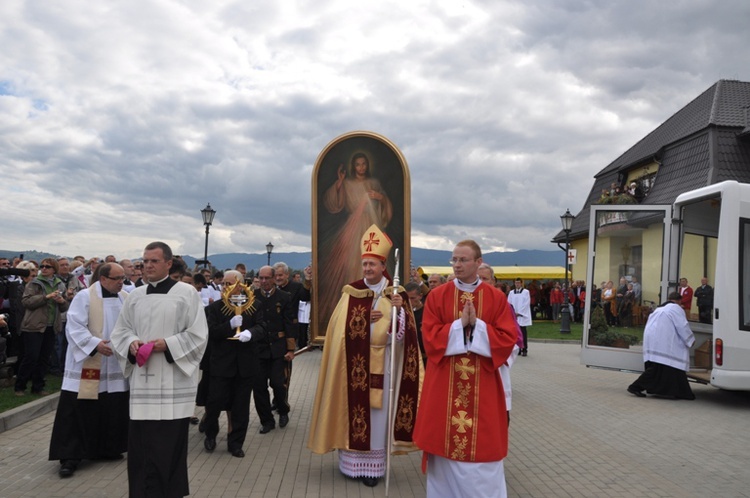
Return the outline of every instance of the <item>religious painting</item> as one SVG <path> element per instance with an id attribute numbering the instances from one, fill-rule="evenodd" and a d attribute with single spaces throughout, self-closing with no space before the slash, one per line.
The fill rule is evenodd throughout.
<path id="1" fill-rule="evenodd" d="M 365 231 L 374 223 L 389 237 L 400 253 L 400 283 L 404 284 L 404 276 L 408 274 L 410 251 L 410 179 L 407 163 L 399 149 L 389 139 L 372 132 L 358 131 L 344 134 L 331 141 L 318 156 L 313 172 L 312 185 L 312 250 L 314 279 L 310 336 L 313 344 L 322 344 L 330 317 L 340 297 L 343 285 L 362 278 L 360 241 Z M 389 273 L 394 276 L 395 260 L 392 250 L 386 265 Z"/>

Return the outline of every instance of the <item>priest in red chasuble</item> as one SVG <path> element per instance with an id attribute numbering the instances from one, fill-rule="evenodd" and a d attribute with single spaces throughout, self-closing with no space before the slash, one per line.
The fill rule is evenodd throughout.
<path id="1" fill-rule="evenodd" d="M 428 361 L 419 412 L 430 416 L 417 418 L 413 441 L 425 452 L 428 497 L 506 497 L 503 462 L 508 450 L 508 430 L 504 391 L 498 369 L 508 358 L 516 341 L 517 333 L 512 310 L 504 294 L 497 289 L 479 280 L 477 270 L 482 261 L 480 248 L 473 240 L 458 242 L 453 252 L 451 261 L 456 279 L 434 289 L 428 294 L 423 315 L 422 334 Z"/>
<path id="2" fill-rule="evenodd" d="M 391 437 L 394 453 L 417 450 L 412 441 L 423 372 L 414 318 L 404 289 L 400 286 L 396 295 L 386 272 L 385 262 L 393 245 L 387 236 L 373 224 L 361 238 L 362 267 L 364 278 L 343 286 L 341 297 L 331 317 L 326 334 L 310 431 L 308 446 L 313 452 L 322 454 L 335 449 L 339 450 L 339 469 L 346 476 L 361 480 L 366 486 L 375 486 L 385 474 L 387 439 Z M 393 426 L 388 428 L 389 393 L 392 377 L 395 388 L 395 414 Z M 391 333 L 393 306 L 398 314 L 395 338 Z M 390 354 L 395 354 L 395 372 L 390 372 Z"/>

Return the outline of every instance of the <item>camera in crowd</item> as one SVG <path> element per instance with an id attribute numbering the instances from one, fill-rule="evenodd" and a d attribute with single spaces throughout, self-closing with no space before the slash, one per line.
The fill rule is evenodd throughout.
<path id="1" fill-rule="evenodd" d="M 0 298 L 4 299 L 8 299 L 9 297 L 8 293 L 9 289 L 9 277 L 26 277 L 30 276 L 30 272 L 28 269 L 6 268 L 0 268 Z"/>
<path id="2" fill-rule="evenodd" d="M 30 276 L 30 272 L 28 269 L 8 268 L 0 268 L 0 278 L 4 278 L 9 276 L 13 276 L 26 277 Z"/>

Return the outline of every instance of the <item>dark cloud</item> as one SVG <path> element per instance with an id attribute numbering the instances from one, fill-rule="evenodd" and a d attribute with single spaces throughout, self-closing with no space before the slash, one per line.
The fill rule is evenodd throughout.
<path id="1" fill-rule="evenodd" d="M 310 243 L 310 178 L 317 155 L 335 137 L 350 130 L 371 130 L 386 136 L 401 148 L 411 169 L 413 244 L 445 248 L 461 238 L 476 237 L 489 249 L 550 249 L 549 239 L 559 230 L 559 214 L 581 208 L 596 172 L 720 78 L 749 79 L 746 21 L 750 5 L 742 1 L 634 2 L 536 0 L 531 2 L 432 2 L 428 7 L 399 2 L 368 3 L 355 11 L 345 2 L 220 2 L 195 6 L 156 1 L 106 5 L 71 1 L 44 7 L 31 3 L 15 4 L 0 23 L 0 68 L 0 160 L 4 174 L 3 197 L 21 213 L 3 224 L 6 248 L 51 248 L 67 254 L 115 252 L 134 257 L 149 240 L 166 239 L 182 253 L 202 254 L 204 236 L 199 211 L 208 201 L 218 211 L 211 237 L 211 252 L 262 251 L 270 238 L 280 250 L 306 250 Z"/>

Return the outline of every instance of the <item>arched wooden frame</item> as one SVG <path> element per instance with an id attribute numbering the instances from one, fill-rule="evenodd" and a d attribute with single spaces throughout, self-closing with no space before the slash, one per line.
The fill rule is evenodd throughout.
<path id="1" fill-rule="evenodd" d="M 310 342 L 314 345 L 323 345 L 330 314 L 340 296 L 341 286 L 350 282 L 331 283 L 322 272 L 323 260 L 327 257 L 323 248 L 334 233 L 346 223 L 348 213 L 330 214 L 324 205 L 324 196 L 327 189 L 336 182 L 340 165 L 344 165 L 349 172 L 351 158 L 358 152 L 366 153 L 370 162 L 372 177 L 377 179 L 393 205 L 393 213 L 390 221 L 384 230 L 400 253 L 400 281 L 402 286 L 409 274 L 410 262 L 410 176 L 406 159 L 395 144 L 383 136 L 369 131 L 354 131 L 343 134 L 334 139 L 322 150 L 317 159 L 312 174 L 312 257 L 313 279 L 312 314 L 310 325 Z M 395 264 L 392 250 L 387 265 L 388 272 L 393 276 Z M 322 302 L 324 294 L 334 295 L 336 299 L 332 302 Z M 336 286 L 336 293 L 329 287 L 329 292 L 325 292 L 326 286 Z M 362 233 L 352 243 L 358 245 Z M 353 280 L 363 277 L 360 272 Z"/>

